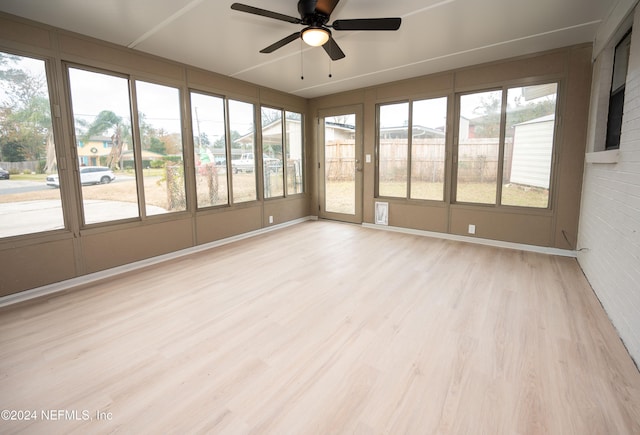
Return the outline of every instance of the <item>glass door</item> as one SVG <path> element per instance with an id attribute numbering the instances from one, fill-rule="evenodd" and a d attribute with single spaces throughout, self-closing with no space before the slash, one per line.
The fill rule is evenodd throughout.
<path id="1" fill-rule="evenodd" d="M 319 133 L 321 146 L 319 159 L 320 165 L 319 175 L 320 197 L 319 217 L 357 223 L 362 223 L 362 139 L 361 128 L 362 110 L 360 106 L 354 106 L 337 109 L 324 110 L 320 112 Z"/>

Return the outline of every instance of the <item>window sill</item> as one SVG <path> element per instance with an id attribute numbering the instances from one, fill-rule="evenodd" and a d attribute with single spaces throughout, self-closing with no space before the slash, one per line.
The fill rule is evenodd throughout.
<path id="1" fill-rule="evenodd" d="M 599 164 L 613 164 L 618 163 L 619 153 L 619 149 L 612 150 L 595 152 L 586 153 L 585 159 L 586 163 Z"/>

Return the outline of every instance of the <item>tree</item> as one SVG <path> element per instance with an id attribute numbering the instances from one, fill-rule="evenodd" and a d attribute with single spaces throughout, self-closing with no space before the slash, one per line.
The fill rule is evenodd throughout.
<path id="1" fill-rule="evenodd" d="M 166 154 L 166 148 L 165 143 L 156 137 L 151 137 L 150 140 L 149 151 L 151 151 L 160 154 Z"/>
<path id="2" fill-rule="evenodd" d="M 128 135 L 129 130 L 128 126 L 124 123 L 122 118 L 118 116 L 112 111 L 105 110 L 100 112 L 94 121 L 89 126 L 84 135 L 84 140 L 89 140 L 92 136 L 105 135 L 111 134 L 111 140 L 112 144 L 111 151 L 107 159 L 106 165 L 113 169 L 117 169 L 121 160 L 125 135 Z"/>
<path id="3" fill-rule="evenodd" d="M 25 156 L 24 148 L 21 143 L 17 142 L 7 142 L 2 145 L 2 159 L 9 162 L 19 162 L 27 160 Z"/>
<path id="4" fill-rule="evenodd" d="M 491 94 L 486 98 L 482 96 L 480 106 L 476 107 L 472 112 L 479 116 L 473 120 L 475 136 L 486 138 L 499 137 L 500 131 L 501 101 Z"/>
<path id="5" fill-rule="evenodd" d="M 233 129 L 230 133 L 231 144 L 231 148 L 239 149 L 242 148 L 242 144 L 238 141 L 242 136 L 238 131 L 234 130 Z"/>
<path id="6" fill-rule="evenodd" d="M 42 73 L 38 74 L 31 71 L 21 65 L 21 57 L 0 53 L 0 79 L 4 93 L 4 99 L 0 104 L 0 145 L 4 159 L 37 160 L 45 159 L 52 152 L 46 147 L 54 147 L 53 141 L 47 141 L 52 131 L 50 109 L 46 83 L 44 76 L 44 64 L 42 64 Z"/>
<path id="7" fill-rule="evenodd" d="M 269 125 L 278 120 L 282 120 L 282 111 L 274 109 L 263 107 L 261 111 L 261 115 L 262 127 Z"/>

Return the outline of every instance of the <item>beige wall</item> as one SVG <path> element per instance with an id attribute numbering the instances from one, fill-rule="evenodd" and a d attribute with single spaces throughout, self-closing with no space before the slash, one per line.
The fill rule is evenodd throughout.
<path id="1" fill-rule="evenodd" d="M 164 254 L 256 230 L 270 226 L 269 216 L 273 216 L 273 225 L 308 216 L 310 208 L 310 194 L 296 195 L 286 198 L 263 200 L 210 210 L 196 211 L 193 201 L 185 212 L 152 217 L 139 222 L 113 223 L 84 228 L 80 224 L 80 211 L 76 198 L 80 197 L 70 175 L 61 170 L 61 177 L 68 177 L 67 188 L 60 190 L 64 201 L 68 229 L 19 237 L 0 239 L 0 296 L 7 295 Z M 96 40 L 34 23 L 4 14 L 0 14 L 0 50 L 47 59 L 53 71 L 50 82 L 51 104 L 60 107 L 61 116 L 54 121 L 58 159 L 62 167 L 75 167 L 73 153 L 68 144 L 74 144 L 69 106 L 64 90 L 62 62 L 70 62 L 127 74 L 136 79 L 146 79 L 180 88 L 185 97 L 189 88 L 213 93 L 244 101 L 305 113 L 307 109 L 307 100 L 213 73 L 201 70 Z M 188 171 L 193 158 L 190 134 L 184 134 L 185 156 Z M 196 188 L 188 180 L 187 192 L 193 194 Z M 186 130 L 190 132 L 190 120 L 186 118 Z M 304 153 L 311 154 L 310 143 Z"/>
<path id="2" fill-rule="evenodd" d="M 376 104 L 444 96 L 454 101 L 456 93 L 485 89 L 506 84 L 520 85 L 547 79 L 560 81 L 559 116 L 550 210 L 533 210 L 454 204 L 449 201 L 451 187 L 454 105 L 450 104 L 447 140 L 448 148 L 446 170 L 447 187 L 444 202 L 424 202 L 412 200 L 383 198 L 389 202 L 389 225 L 420 230 L 466 235 L 469 223 L 476 225 L 476 237 L 565 249 L 575 249 L 582 178 L 582 164 L 585 147 L 591 75 L 591 45 L 588 44 L 452 71 L 314 99 L 310 101 L 309 119 L 317 118 L 319 110 L 359 104 L 364 108 L 364 154 L 375 156 L 376 128 Z M 374 223 L 375 162 L 364 165 L 363 220 L 368 223 Z M 319 201 L 318 195 L 314 195 L 312 208 L 317 210 Z M 316 130 L 309 132 L 308 140 L 315 140 Z M 313 181 L 318 184 L 317 161 Z"/>
<path id="3" fill-rule="evenodd" d="M 450 204 L 448 192 L 442 204 L 390 199 L 390 226 L 464 235 L 469 222 L 476 224 L 478 237 L 574 250 L 577 232 L 590 84 L 591 45 L 582 45 L 524 57 L 307 100 L 92 39 L 0 14 L 0 49 L 26 55 L 36 55 L 46 57 L 53 67 L 52 104 L 60 107 L 61 117 L 55 120 L 56 144 L 73 144 L 71 115 L 62 80 L 63 61 L 101 68 L 180 87 L 185 94 L 189 87 L 259 104 L 264 104 L 305 113 L 306 161 L 306 194 L 282 199 L 263 200 L 220 209 L 196 211 L 193 202 L 187 212 L 159 217 L 139 222 L 106 225 L 92 228 L 81 228 L 77 188 L 68 174 L 68 189 L 62 191 L 68 219 L 66 230 L 0 240 L 0 263 L 4 272 L 0 283 L 0 296 L 6 295 L 267 227 L 272 215 L 276 224 L 315 214 L 318 209 L 317 137 L 316 118 L 319 110 L 359 104 L 363 109 L 364 154 L 375 155 L 376 126 L 376 103 L 447 95 L 453 99 L 457 92 L 477 90 L 506 83 L 522 84 L 529 80 L 549 79 L 560 80 L 560 118 L 551 209 L 539 211 L 508 210 L 500 208 Z M 363 221 L 373 223 L 375 163 L 366 163 L 363 174 Z M 449 146 L 447 166 L 448 188 L 451 187 L 451 150 L 454 110 L 450 104 L 447 142 Z M 67 167 L 72 167 L 73 155 L 67 145 L 59 145 L 58 160 L 67 160 Z M 187 162 L 193 157 L 190 134 L 184 136 Z M 196 188 L 190 184 L 186 190 L 193 194 Z"/>

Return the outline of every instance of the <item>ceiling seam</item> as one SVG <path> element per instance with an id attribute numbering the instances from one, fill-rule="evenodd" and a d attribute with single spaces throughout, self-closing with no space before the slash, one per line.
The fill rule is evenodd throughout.
<path id="1" fill-rule="evenodd" d="M 153 27 L 127 46 L 128 48 L 133 49 L 138 45 L 163 28 L 183 15 L 203 2 L 205 0 L 193 0 L 182 8 L 177 11 L 161 22 Z"/>
<path id="2" fill-rule="evenodd" d="M 270 64 L 299 54 L 299 52 L 291 52 L 293 53 L 274 58 L 271 60 L 257 64 L 236 72 L 229 75 L 230 77 L 234 77 Z M 448 4 L 453 3 L 458 0 L 444 0 L 435 4 L 409 12 L 401 16 L 401 18 L 405 18 L 425 12 Z M 361 31 L 356 31 L 346 34 L 342 34 L 338 37 L 337 35 L 335 39 L 339 41 L 345 38 L 363 32 Z M 307 47 L 302 51 L 307 51 L 316 47 Z"/>
<path id="3" fill-rule="evenodd" d="M 349 77 L 349 78 L 334 80 L 328 83 L 323 83 L 318 85 L 297 89 L 289 92 L 293 94 L 300 92 L 317 89 L 339 83 L 397 70 L 422 64 L 443 59 L 499 46 L 511 43 L 548 35 L 564 31 L 571 30 L 592 25 L 598 25 L 603 20 L 595 20 L 589 22 L 552 30 L 509 40 L 490 44 L 479 47 L 473 48 L 418 61 L 376 71 Z"/>

